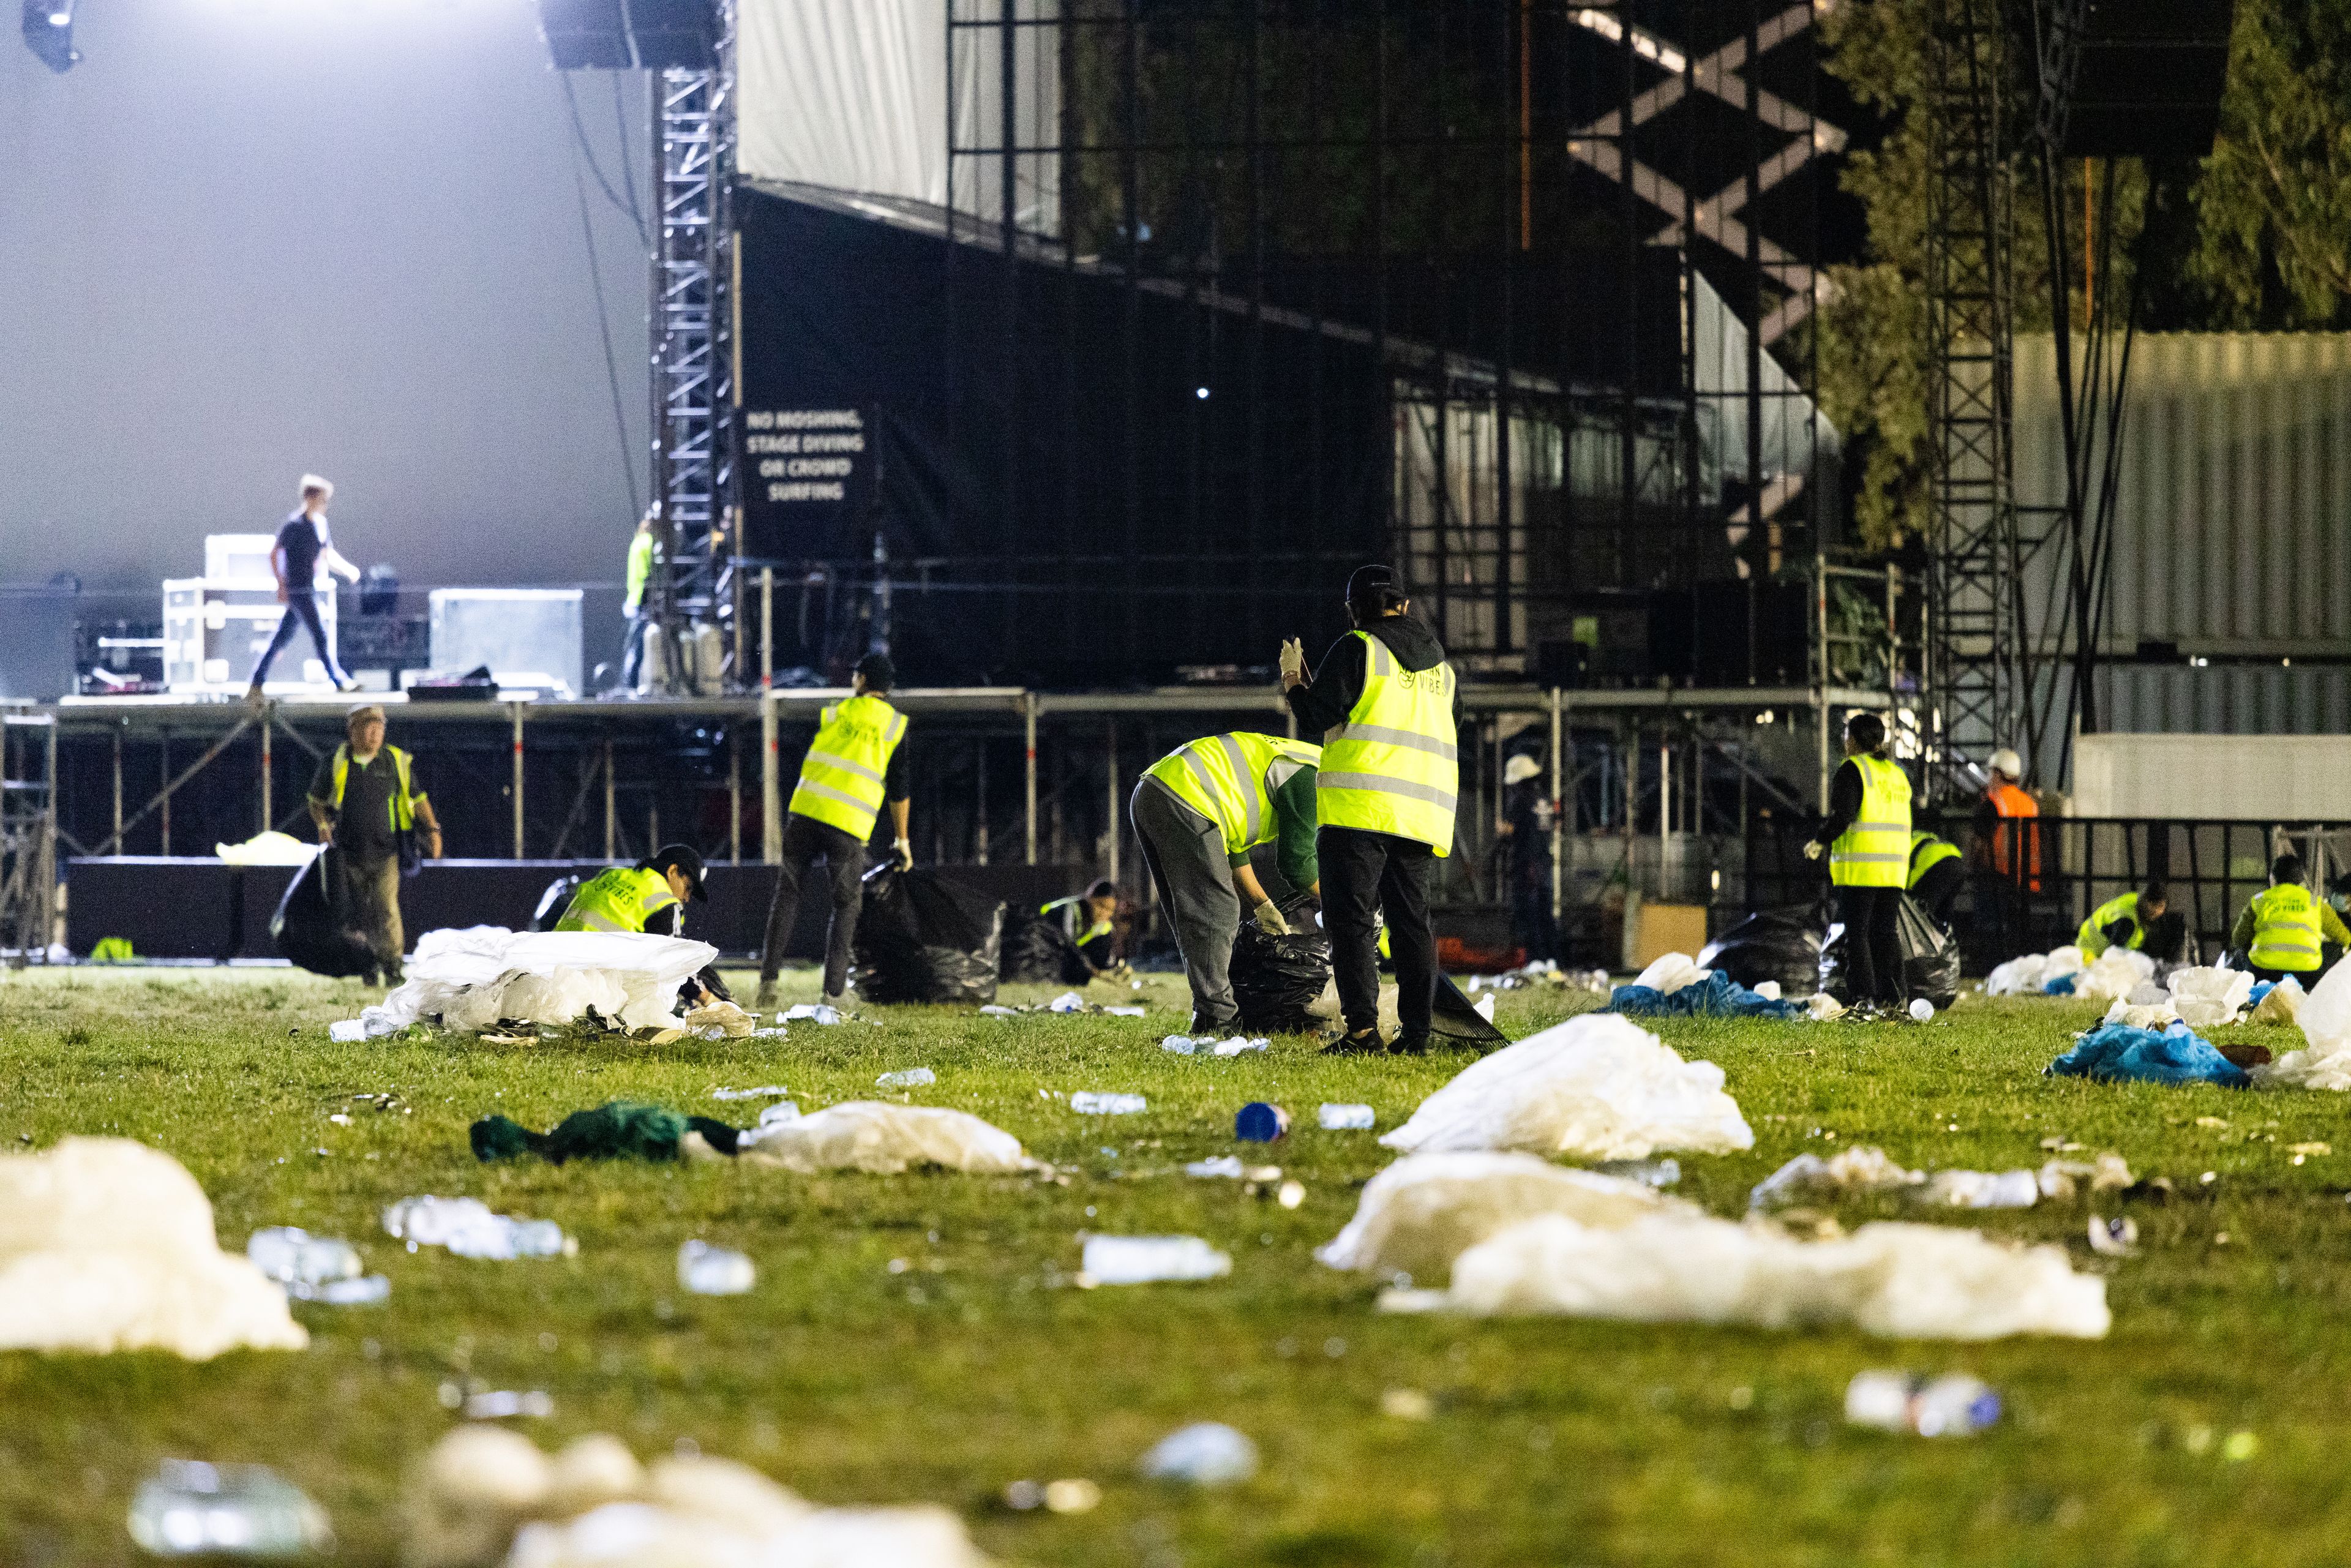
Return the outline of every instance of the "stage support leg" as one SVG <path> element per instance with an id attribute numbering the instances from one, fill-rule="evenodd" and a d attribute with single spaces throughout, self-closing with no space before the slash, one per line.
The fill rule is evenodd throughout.
<path id="1" fill-rule="evenodd" d="M 1037 864 L 1038 821 L 1038 732 L 1037 728 L 1038 701 L 1034 692 L 1023 693 L 1023 708 L 1025 744 L 1025 863 L 1031 866 Z"/>
<path id="2" fill-rule="evenodd" d="M 525 795 L 524 705 L 518 702 L 510 705 L 511 727 L 513 820 L 513 857 L 518 861 L 525 858 Z"/>
<path id="3" fill-rule="evenodd" d="M 763 690 L 760 698 L 762 737 L 762 861 L 774 865 L 780 862 L 783 816 L 778 769 L 778 713 L 772 693 Z"/>
<path id="4" fill-rule="evenodd" d="M 260 775 L 260 831 L 267 832 L 273 825 L 272 800 L 272 768 L 273 758 L 272 737 L 274 724 L 270 716 L 265 716 L 261 722 L 259 742 Z"/>
<path id="5" fill-rule="evenodd" d="M 774 572 L 772 567 L 763 567 L 760 571 L 760 630 L 759 638 L 760 669 L 759 689 L 763 694 L 771 688 L 773 667 L 773 640 L 772 635 Z"/>
<path id="6" fill-rule="evenodd" d="M 112 841 L 114 853 L 122 853 L 121 840 L 123 826 L 122 728 L 118 725 L 113 737 L 112 756 Z"/>
<path id="7" fill-rule="evenodd" d="M 742 799 L 740 771 L 740 730 L 729 727 L 729 773 L 728 779 L 730 811 L 730 863 L 741 864 L 741 811 Z"/>
<path id="8" fill-rule="evenodd" d="M 1106 825 L 1108 840 L 1106 877 L 1115 884 L 1119 882 L 1121 873 L 1122 827 L 1119 812 L 1120 773 L 1116 722 L 1113 717 L 1106 724 L 1105 753 L 1106 760 Z"/>
<path id="9" fill-rule="evenodd" d="M 1554 687 L 1550 694 L 1550 769 L 1551 793 L 1554 807 L 1552 840 L 1551 893 L 1552 915 L 1555 922 L 1563 917 L 1563 845 L 1569 824 L 1563 799 L 1563 707 L 1561 689 Z"/>
<path id="10" fill-rule="evenodd" d="M 603 859 L 609 862 L 616 860 L 616 786 L 613 769 L 613 747 L 609 737 L 602 744 L 603 799 L 604 832 L 603 837 Z"/>

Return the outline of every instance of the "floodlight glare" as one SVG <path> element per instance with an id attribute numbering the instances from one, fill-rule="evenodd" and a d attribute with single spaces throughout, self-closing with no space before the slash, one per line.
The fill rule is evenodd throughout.
<path id="1" fill-rule="evenodd" d="M 72 45 L 73 0 L 24 0 L 21 21 L 22 34 L 27 47 L 55 72 L 62 73 L 69 69 L 81 57 Z"/>

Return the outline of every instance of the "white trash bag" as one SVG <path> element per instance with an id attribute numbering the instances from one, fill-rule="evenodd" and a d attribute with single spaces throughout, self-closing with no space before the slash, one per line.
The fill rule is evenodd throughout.
<path id="1" fill-rule="evenodd" d="M 366 1038 L 387 1036 L 422 1019 L 455 1032 L 478 1032 L 507 1018 L 555 1026 L 578 1021 L 592 1009 L 600 1018 L 626 1029 L 684 1027 L 674 1010 L 680 986 L 719 955 L 710 944 L 643 933 L 601 932 L 513 932 L 502 927 L 479 926 L 425 932 L 407 964 L 405 982 L 360 1015 Z"/>

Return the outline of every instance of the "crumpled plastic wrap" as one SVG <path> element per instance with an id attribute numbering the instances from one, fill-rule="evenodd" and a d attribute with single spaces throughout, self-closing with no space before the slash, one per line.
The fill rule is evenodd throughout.
<path id="1" fill-rule="evenodd" d="M 2232 1023 L 2248 1002 L 2255 979 L 2249 972 L 2208 967 L 2190 967 L 2173 971 L 2167 978 L 2172 1004 L 2179 1019 L 2193 1029 L 2213 1028 Z"/>
<path id="2" fill-rule="evenodd" d="M 455 1428 L 412 1469 L 403 1497 L 405 1555 L 416 1568 L 987 1568 L 956 1514 L 935 1506 L 861 1509 L 816 1507 L 748 1467 L 712 1457 L 664 1458 L 643 1468 L 623 1444 L 603 1433 L 582 1437 L 551 1459 L 518 1432 L 476 1423 Z"/>
<path id="3" fill-rule="evenodd" d="M 2254 1007 L 2245 1022 L 2261 1025 L 2283 1025 L 2298 1023 L 2303 1004 L 2308 995 L 2294 975 L 2286 975 L 2273 985 Z"/>
<path id="4" fill-rule="evenodd" d="M 1441 1279 L 1460 1252 L 1523 1219 L 1541 1214 L 1560 1213 L 1590 1227 L 1607 1228 L 1665 1212 L 1696 1213 L 1694 1207 L 1633 1180 L 1556 1166 L 1530 1154 L 1503 1152 L 1409 1155 L 1374 1176 L 1364 1188 L 1356 1212 L 1336 1238 L 1315 1253 L 1327 1267 L 1392 1278 L 1401 1272 L 1422 1280 Z"/>
<path id="5" fill-rule="evenodd" d="M 764 1124 L 738 1140 L 737 1156 L 741 1163 L 777 1166 L 803 1175 L 847 1169 L 879 1175 L 899 1175 L 911 1166 L 927 1165 L 974 1175 L 1017 1174 L 1039 1168 L 1014 1136 L 969 1113 L 947 1108 L 849 1101 L 793 1119 Z"/>
<path id="6" fill-rule="evenodd" d="M 97 1352 L 159 1347 L 198 1361 L 237 1347 L 301 1350 L 308 1335 L 289 1315 L 285 1292 L 246 1257 L 219 1250 L 209 1201 L 192 1176 L 171 1156 L 129 1139 L 73 1137 L 42 1153 L 0 1156 L 0 1349 Z"/>
<path id="7" fill-rule="evenodd" d="M 2112 1326 L 2102 1279 L 2074 1272 L 2062 1249 L 2010 1249 L 1966 1228 L 1881 1222 L 1834 1239 L 1800 1241 L 1765 1222 L 1740 1224 L 1708 1217 L 1658 1216 L 1612 1230 L 1583 1226 L 1562 1215 L 1545 1215 L 1519 1223 L 1464 1252 L 1456 1261 L 1448 1291 L 1387 1292 L 1381 1302 L 1387 1310 L 1457 1312 L 1479 1315 L 1564 1315 L 1637 1321 L 1739 1323 L 1777 1329 L 1842 1322 L 1881 1336 L 1973 1341 L 2031 1333 L 2099 1339 Z"/>
<path id="8" fill-rule="evenodd" d="M 1992 968 L 1983 987 L 1988 996 L 2043 994 L 2049 981 L 2083 973 L 2087 962 L 2078 946 L 2066 945 L 2042 955 L 2024 955 L 2009 960 Z"/>
<path id="9" fill-rule="evenodd" d="M 1750 1191 L 1750 1208 L 1767 1208 L 1823 1197 L 1832 1197 L 1857 1193 L 1907 1189 L 1926 1182 L 1925 1174 L 1900 1166 L 1881 1149 L 1871 1145 L 1852 1145 L 1827 1159 L 1810 1153 L 1796 1155 Z"/>
<path id="10" fill-rule="evenodd" d="M 1661 956 L 1629 984 L 1649 988 L 1669 996 L 1702 980 L 1710 971 L 1700 967 L 1695 959 L 1687 954 L 1673 952 Z"/>
<path id="11" fill-rule="evenodd" d="M 1660 1150 L 1726 1153 L 1751 1148 L 1754 1135 L 1723 1086 L 1724 1074 L 1713 1062 L 1685 1061 L 1654 1035 L 1621 1015 L 1586 1014 L 1545 1030 L 1472 1064 L 1423 1102 L 1408 1121 L 1379 1140 L 1384 1145 L 1410 1153 L 1517 1149 L 1591 1160 L 1640 1159 Z"/>
<path id="12" fill-rule="evenodd" d="M 2127 999 L 2138 987 L 2153 978 L 2156 961 L 2144 952 L 2116 946 L 2110 947 L 2074 977 L 2073 995 L 2081 999 L 2104 1000 Z"/>
<path id="13" fill-rule="evenodd" d="M 2273 1062 L 2253 1069 L 2252 1076 L 2256 1087 L 2343 1091 L 2351 1090 L 2351 962 L 2338 962 L 2312 989 L 2298 1009 L 2298 1021 L 2309 1044 L 2305 1049 L 2286 1052 Z"/>
<path id="14" fill-rule="evenodd" d="M 427 931 L 406 965 L 406 982 L 360 1015 L 365 1038 L 381 1038 L 423 1019 L 455 1032 L 478 1032 L 505 1019 L 548 1025 L 572 1024 L 592 1009 L 601 1019 L 630 1029 L 682 1027 L 674 1010 L 680 985 L 719 956 L 711 945 L 653 934 L 610 932 L 512 932 L 501 926 Z"/>
<path id="15" fill-rule="evenodd" d="M 2117 998 L 2101 1021 L 2106 1023 L 2119 1023 L 2131 1028 L 2162 1032 L 2171 1024 L 2181 1021 L 2179 1013 L 2168 999 L 2141 1004 L 2133 1002 L 2126 998 Z"/>

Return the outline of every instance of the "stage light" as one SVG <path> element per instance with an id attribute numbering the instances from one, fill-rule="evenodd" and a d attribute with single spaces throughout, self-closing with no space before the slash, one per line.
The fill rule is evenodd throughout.
<path id="1" fill-rule="evenodd" d="M 24 0 L 22 14 L 22 34 L 27 48 L 56 72 L 64 73 L 81 57 L 72 44 L 72 0 Z"/>
<path id="2" fill-rule="evenodd" d="M 1207 400 L 1210 395 L 1210 389 L 1205 386 L 1196 388 L 1196 397 L 1200 400 Z"/>

